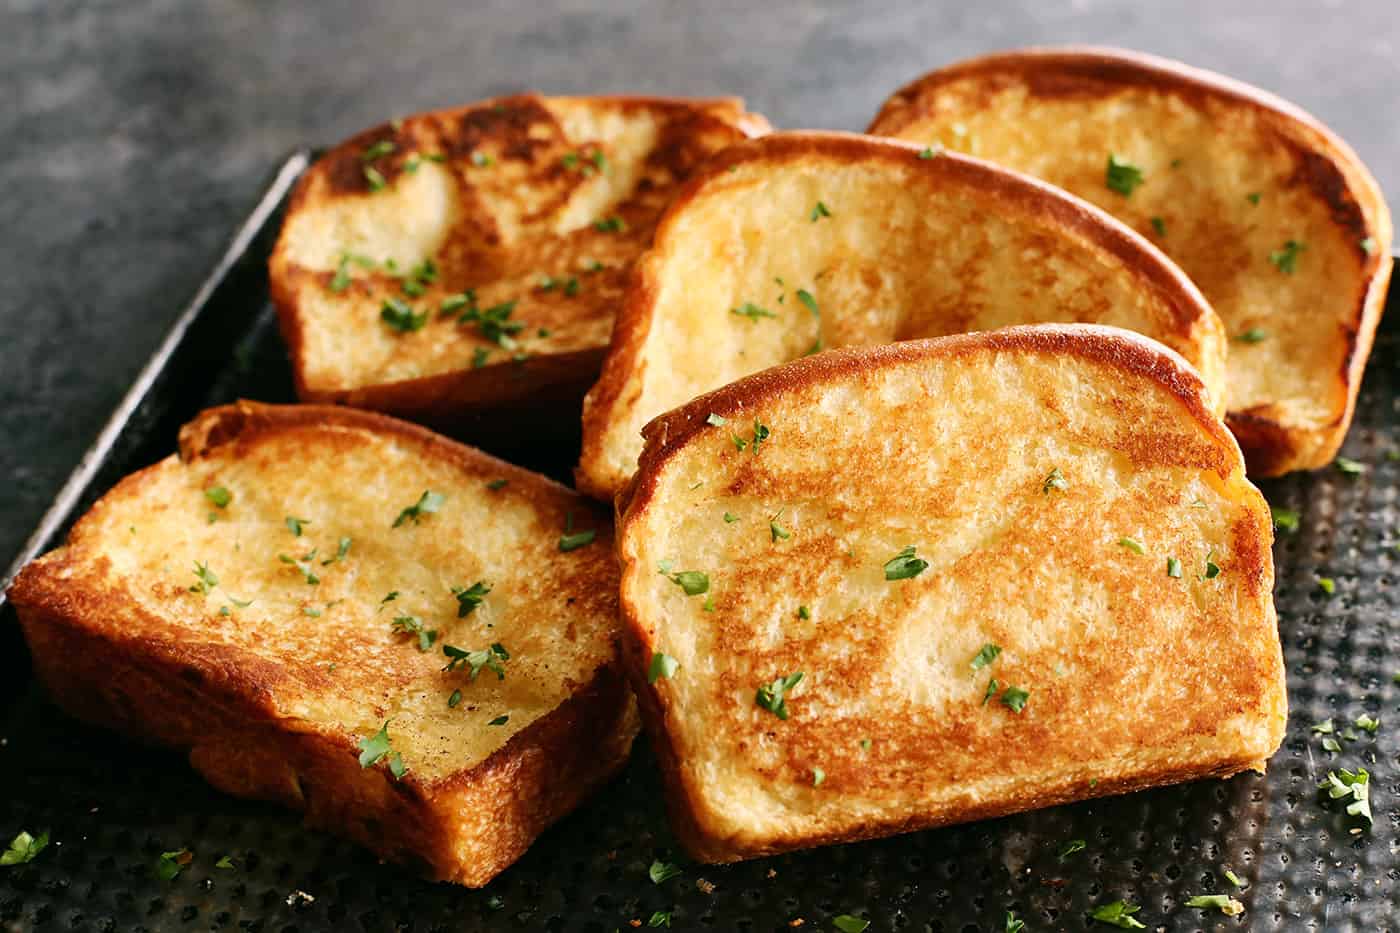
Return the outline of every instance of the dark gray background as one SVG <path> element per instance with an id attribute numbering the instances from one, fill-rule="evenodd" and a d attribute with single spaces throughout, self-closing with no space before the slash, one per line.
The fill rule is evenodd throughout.
<path id="1" fill-rule="evenodd" d="M 929 68 L 978 52 L 1030 43 L 1096 42 L 1148 50 L 1230 74 L 1293 99 L 1348 139 L 1390 192 L 1400 187 L 1400 5 L 1393 1 L 1143 3 L 1120 0 L 966 0 L 956 3 L 668 2 L 635 9 L 619 3 L 448 2 L 222 3 L 2 0 L 0 12 L 0 449 L 0 566 L 9 560 L 211 263 L 278 158 L 294 145 L 329 142 L 388 116 L 528 87 L 553 92 L 738 93 L 779 127 L 863 128 L 887 93 Z"/>

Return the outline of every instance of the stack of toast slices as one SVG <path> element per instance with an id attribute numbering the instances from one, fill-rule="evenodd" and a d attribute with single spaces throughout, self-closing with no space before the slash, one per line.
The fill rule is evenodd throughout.
<path id="1" fill-rule="evenodd" d="M 430 877 L 481 887 L 618 770 L 645 726 L 677 839 L 698 861 L 721 862 L 908 831 L 1264 766 L 1283 739 L 1288 701 L 1274 609 L 1270 509 L 1248 478 L 1329 464 L 1345 436 L 1390 272 L 1391 223 L 1374 181 L 1349 149 L 1312 118 L 1260 91 L 1168 61 L 1098 48 L 996 54 L 934 71 L 893 95 L 864 134 L 771 130 L 737 100 L 518 95 L 390 122 L 331 149 L 301 179 L 270 262 L 271 285 L 302 405 L 235 404 L 204 412 L 181 431 L 178 453 L 122 481 L 9 587 L 40 680 L 72 715 L 180 749 L 214 786 L 278 803 Z M 459 442 L 503 436 L 547 437 L 577 463 L 574 491 Z"/>

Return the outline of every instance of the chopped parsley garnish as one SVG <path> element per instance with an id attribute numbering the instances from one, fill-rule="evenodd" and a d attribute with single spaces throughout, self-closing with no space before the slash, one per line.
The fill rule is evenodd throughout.
<path id="1" fill-rule="evenodd" d="M 722 426 L 727 424 L 727 419 L 713 412 L 706 417 L 706 423 L 712 426 Z"/>
<path id="2" fill-rule="evenodd" d="M 1340 743 L 1335 738 L 1329 737 L 1325 737 L 1321 743 L 1324 750 L 1338 755 L 1342 750 Z"/>
<path id="3" fill-rule="evenodd" d="M 614 215 L 606 218 L 595 221 L 593 224 L 594 229 L 600 232 L 620 233 L 627 231 L 627 223 L 619 216 Z"/>
<path id="4" fill-rule="evenodd" d="M 480 311 L 474 304 L 458 318 L 458 324 L 467 324 L 474 323 L 482 337 L 508 349 L 514 349 L 516 345 L 513 336 L 525 328 L 525 322 L 509 320 L 517 302 L 507 301 Z"/>
<path id="5" fill-rule="evenodd" d="M 445 500 L 445 495 L 428 490 L 425 490 L 416 503 L 401 510 L 391 527 L 396 528 L 410 521 L 417 525 L 423 515 L 433 514 L 438 512 Z"/>
<path id="6" fill-rule="evenodd" d="M 986 642 L 972 659 L 970 666 L 973 671 L 979 670 L 993 663 L 1002 652 L 1002 648 L 995 644 Z"/>
<path id="7" fill-rule="evenodd" d="M 1182 570 L 1180 560 L 1173 556 L 1168 556 L 1166 566 L 1167 575 L 1172 578 L 1180 578 L 1182 575 Z"/>
<path id="8" fill-rule="evenodd" d="M 194 572 L 198 582 L 189 588 L 189 592 L 199 592 L 206 595 L 218 585 L 218 578 L 206 563 L 195 562 Z"/>
<path id="9" fill-rule="evenodd" d="M 226 487 L 220 486 L 215 486 L 204 490 L 204 495 L 207 500 L 216 507 L 222 509 L 226 508 L 232 500 L 232 494 Z"/>
<path id="10" fill-rule="evenodd" d="M 1150 222 L 1154 230 L 1158 237 L 1165 237 L 1166 233 L 1166 227 L 1163 218 L 1156 216 L 1150 218 Z"/>
<path id="11" fill-rule="evenodd" d="M 322 616 L 323 612 L 310 606 L 303 606 L 302 609 L 303 614 L 313 618 L 318 618 Z"/>
<path id="12" fill-rule="evenodd" d="M 1331 577 L 1317 577 L 1317 583 L 1318 589 L 1327 596 L 1334 595 L 1336 587 L 1335 582 Z"/>
<path id="13" fill-rule="evenodd" d="M 1261 192 L 1252 192 L 1246 195 L 1246 199 L 1253 205 L 1259 205 L 1261 198 Z"/>
<path id="14" fill-rule="evenodd" d="M 654 652 L 647 672 L 647 683 L 653 684 L 660 678 L 671 678 L 680 667 L 679 662 L 673 657 L 661 652 Z"/>
<path id="15" fill-rule="evenodd" d="M 1024 933 L 1025 927 L 1024 921 L 1017 919 L 1013 911 L 1007 910 L 1005 918 L 1005 928 L 1004 933 Z"/>
<path id="16" fill-rule="evenodd" d="M 1119 158 L 1116 154 L 1110 154 L 1107 161 L 1105 183 L 1109 189 L 1125 196 L 1130 196 L 1136 188 L 1142 184 L 1144 180 L 1143 173 L 1139 167 Z"/>
<path id="17" fill-rule="evenodd" d="M 1030 695 L 1028 691 L 1015 686 L 1008 686 L 1002 694 L 1000 700 L 1002 704 L 1018 714 L 1022 712 Z"/>
<path id="18" fill-rule="evenodd" d="M 473 369 L 479 369 L 486 365 L 489 355 L 489 351 L 481 347 L 474 348 L 471 364 Z"/>
<path id="19" fill-rule="evenodd" d="M 501 726 L 506 724 L 509 720 L 509 714 L 503 714 L 494 718 L 487 723 L 488 726 Z"/>
<path id="20" fill-rule="evenodd" d="M 901 580 L 916 577 L 928 567 L 928 562 L 915 556 L 915 546 L 909 544 L 884 564 L 884 574 L 887 581 Z"/>
<path id="21" fill-rule="evenodd" d="M 161 853 L 154 867 L 154 874 L 160 881 L 173 881 L 193 860 L 193 853 L 183 848 L 179 850 Z"/>
<path id="22" fill-rule="evenodd" d="M 804 605 L 800 605 L 797 611 L 797 617 L 802 620 L 810 620 L 811 616 L 811 612 L 808 606 Z"/>
<path id="23" fill-rule="evenodd" d="M 329 289 L 336 293 L 344 292 L 349 286 L 351 282 L 349 267 L 350 259 L 348 255 L 342 255 L 338 262 L 336 270 L 329 284 Z"/>
<path id="24" fill-rule="evenodd" d="M 470 157 L 471 164 L 476 167 L 481 168 L 488 167 L 492 165 L 494 161 L 490 155 L 477 151 L 473 151 Z"/>
<path id="25" fill-rule="evenodd" d="M 363 166 L 363 174 L 371 191 L 378 191 L 386 187 L 387 181 L 381 172 L 373 166 L 367 164 Z"/>
<path id="26" fill-rule="evenodd" d="M 393 153 L 396 147 L 393 141 L 385 139 L 375 142 L 365 149 L 361 156 L 361 160 L 366 163 L 374 161 L 382 157 Z"/>
<path id="27" fill-rule="evenodd" d="M 1373 718 L 1369 714 L 1363 713 L 1354 720 L 1355 726 L 1371 734 L 1375 734 L 1379 728 L 1380 722 L 1378 718 Z"/>
<path id="28" fill-rule="evenodd" d="M 1311 727 L 1311 731 L 1316 734 L 1331 734 L 1335 732 L 1333 718 L 1329 718 L 1320 723 L 1316 724 Z"/>
<path id="29" fill-rule="evenodd" d="M 1221 569 L 1213 560 L 1214 549 L 1211 549 L 1206 556 L 1205 561 L 1205 566 L 1203 575 L 1203 579 L 1214 579 L 1219 576 Z"/>
<path id="30" fill-rule="evenodd" d="M 1368 236 L 1359 241 L 1359 246 L 1363 253 L 1368 256 L 1372 255 L 1376 249 L 1376 242 L 1373 237 Z"/>
<path id="31" fill-rule="evenodd" d="M 647 923 L 648 928 L 658 928 L 663 927 L 670 928 L 671 924 L 673 911 L 664 911 L 658 910 L 653 912 Z"/>
<path id="32" fill-rule="evenodd" d="M 496 491 L 504 487 L 508 484 L 508 480 L 503 478 L 491 480 L 486 484 L 486 488 L 491 491 Z"/>
<path id="33" fill-rule="evenodd" d="M 723 519 L 725 523 L 732 523 L 739 520 L 739 516 L 727 511 L 723 515 Z"/>
<path id="34" fill-rule="evenodd" d="M 1225 878 L 1233 885 L 1237 888 L 1241 888 L 1245 886 L 1243 881 L 1230 869 L 1225 869 L 1223 873 Z"/>
<path id="35" fill-rule="evenodd" d="M 443 297 L 439 307 L 439 316 L 444 317 L 449 316 L 469 305 L 474 305 L 476 300 L 474 291 L 470 290 L 449 295 Z"/>
<path id="36" fill-rule="evenodd" d="M 660 884 L 683 873 L 683 868 L 673 863 L 654 860 L 649 867 L 648 874 L 653 884 Z"/>
<path id="37" fill-rule="evenodd" d="M 591 529 L 574 533 L 561 535 L 558 546 L 561 552 L 568 552 L 585 546 L 593 542 L 596 537 L 596 530 Z"/>
<path id="38" fill-rule="evenodd" d="M 1139 555 L 1145 554 L 1145 550 L 1143 544 L 1139 541 L 1130 537 L 1123 537 L 1118 540 L 1118 545 Z"/>
<path id="39" fill-rule="evenodd" d="M 415 312 L 412 307 L 395 297 L 388 297 L 384 301 L 380 314 L 381 320 L 393 330 L 399 333 L 405 333 L 417 331 L 424 327 L 428 318 L 428 311 Z"/>
<path id="40" fill-rule="evenodd" d="M 292 532 L 294 536 L 300 537 L 303 532 L 303 526 L 312 523 L 307 519 L 290 516 L 286 516 L 284 522 L 287 528 Z"/>
<path id="41" fill-rule="evenodd" d="M 751 302 L 746 302 L 740 306 L 731 309 L 731 313 L 737 315 L 747 317 L 751 320 L 756 321 L 761 318 L 776 318 L 777 315 Z"/>
<path id="42" fill-rule="evenodd" d="M 47 831 L 39 833 L 36 837 L 25 831 L 21 831 L 14 838 L 4 852 L 0 854 L 0 866 L 9 866 L 27 863 L 33 860 L 49 843 L 49 835 Z"/>
<path id="43" fill-rule="evenodd" d="M 339 539 L 336 554 L 332 557 L 326 559 L 322 561 L 322 566 L 327 566 L 333 563 L 343 560 L 349 553 L 352 544 L 352 540 L 349 536 L 344 536 Z"/>
<path id="44" fill-rule="evenodd" d="M 1369 798 L 1369 774 L 1365 768 L 1359 768 L 1355 773 L 1343 768 L 1340 773 L 1329 771 L 1326 780 L 1318 786 L 1327 790 L 1330 799 L 1334 800 L 1350 796 L 1353 801 L 1346 806 L 1345 812 L 1349 815 L 1363 817 L 1369 825 L 1372 821 Z"/>
<path id="45" fill-rule="evenodd" d="M 1233 342 L 1251 344 L 1262 342 L 1268 337 L 1268 333 L 1260 327 L 1253 327 L 1245 331 L 1235 335 L 1231 338 Z"/>
<path id="46" fill-rule="evenodd" d="M 669 561 L 664 563 L 659 572 L 681 588 L 687 596 L 701 595 L 707 592 L 709 587 L 709 579 L 707 573 L 696 571 L 684 571 L 671 573 Z"/>
<path id="47" fill-rule="evenodd" d="M 1273 264 L 1281 271 L 1290 275 L 1294 273 L 1299 254 L 1306 249 L 1305 244 L 1292 240 L 1287 240 L 1281 249 L 1270 253 L 1268 259 Z"/>
<path id="48" fill-rule="evenodd" d="M 783 510 L 781 508 L 779 512 L 770 517 L 770 529 L 771 541 L 775 543 L 781 539 L 786 540 L 791 538 L 791 533 L 776 521 L 781 515 Z"/>
<path id="49" fill-rule="evenodd" d="M 418 648 L 422 653 L 430 650 L 436 640 L 438 633 L 436 629 L 426 629 L 419 618 L 414 616 L 401 616 L 394 619 L 392 623 L 392 628 L 399 633 L 416 635 L 418 640 Z"/>
<path id="50" fill-rule="evenodd" d="M 1300 514 L 1296 510 L 1270 505 L 1271 514 L 1275 529 L 1287 533 L 1292 533 L 1298 530 L 1300 522 Z"/>
<path id="51" fill-rule="evenodd" d="M 1084 839 L 1074 839 L 1067 842 L 1058 855 L 1058 859 L 1062 861 L 1071 855 L 1078 853 L 1086 849 L 1087 844 Z"/>
<path id="52" fill-rule="evenodd" d="M 483 668 L 489 669 L 497 675 L 498 679 L 504 680 L 505 672 L 503 662 L 510 659 L 509 652 L 499 643 L 493 643 L 489 648 L 478 650 L 467 650 L 444 644 L 443 653 L 450 659 L 443 671 L 454 671 L 465 664 L 469 669 L 469 681 L 475 681 Z"/>
<path id="53" fill-rule="evenodd" d="M 455 708 L 460 704 L 462 697 L 460 689 L 454 689 L 454 690 L 448 699 L 448 706 L 450 709 Z"/>
<path id="54" fill-rule="evenodd" d="M 361 751 L 358 761 L 362 769 L 370 767 L 387 757 L 387 763 L 390 771 L 396 780 L 401 778 L 407 771 L 398 752 L 392 750 L 388 729 L 389 721 L 385 721 L 380 730 L 372 736 L 359 740 L 358 747 Z"/>
<path id="55" fill-rule="evenodd" d="M 817 201 L 810 214 L 810 221 L 814 223 L 824 217 L 832 217 L 831 213 L 822 201 Z"/>
<path id="56" fill-rule="evenodd" d="M 457 617 L 461 618 L 465 617 L 475 610 L 483 601 L 485 596 L 490 593 L 493 587 L 483 581 L 479 580 L 467 588 L 455 587 L 451 590 L 459 603 Z"/>
<path id="57" fill-rule="evenodd" d="M 796 293 L 798 298 L 809 311 L 815 316 L 820 318 L 820 311 L 816 300 L 810 292 L 804 289 L 799 289 Z"/>
<path id="58" fill-rule="evenodd" d="M 804 673 L 799 671 L 783 677 L 779 677 L 770 683 L 759 687 L 756 692 L 756 705 L 772 713 L 782 720 L 788 720 L 788 710 L 786 704 L 787 694 L 796 687 L 804 677 Z"/>
<path id="59" fill-rule="evenodd" d="M 1043 482 L 1042 489 L 1043 494 L 1048 494 L 1053 490 L 1057 490 L 1064 491 L 1068 489 L 1068 482 L 1059 468 L 1055 466 L 1045 478 Z"/>
<path id="60" fill-rule="evenodd" d="M 832 925 L 841 933 L 863 933 L 870 925 L 870 921 L 846 913 L 833 918 Z"/>
<path id="61" fill-rule="evenodd" d="M 769 428 L 755 418 L 754 425 L 752 443 L 753 451 L 756 455 L 759 448 L 762 443 L 769 438 L 771 432 Z"/>
<path id="62" fill-rule="evenodd" d="M 1000 690 L 1000 685 L 996 679 L 992 678 L 987 685 L 981 705 L 985 706 Z"/>
<path id="63" fill-rule="evenodd" d="M 1238 915 L 1244 911 L 1243 903 L 1225 894 L 1216 894 L 1212 895 L 1196 895 L 1186 901 L 1186 906 L 1199 909 L 1218 909 L 1223 913 L 1230 916 Z"/>
<path id="64" fill-rule="evenodd" d="M 812 787 L 818 787 L 826 780 L 826 775 L 825 770 L 818 766 L 813 766 L 812 771 Z"/>
<path id="65" fill-rule="evenodd" d="M 381 601 L 381 606 L 386 603 L 396 600 L 399 596 L 399 591 L 390 591 Z"/>
<path id="66" fill-rule="evenodd" d="M 1334 462 L 1336 469 L 1341 472 L 1348 475 L 1358 475 L 1368 471 L 1368 466 L 1362 462 L 1342 456 L 1337 456 Z"/>
<path id="67" fill-rule="evenodd" d="M 317 585 L 321 581 L 312 568 L 312 563 L 317 553 L 314 549 L 301 557 L 297 558 L 287 554 L 279 554 L 278 558 L 281 562 L 295 567 L 303 576 L 307 585 Z"/>
<path id="68" fill-rule="evenodd" d="M 217 869 L 232 870 L 237 868 L 230 855 L 224 855 L 217 860 L 214 866 Z"/>
<path id="69" fill-rule="evenodd" d="M 921 150 L 918 154 L 918 158 L 922 160 L 927 160 L 935 158 L 939 149 L 929 146 Z"/>
<path id="70" fill-rule="evenodd" d="M 1126 929 L 1142 929 L 1146 926 L 1130 915 L 1139 912 L 1140 906 L 1131 905 L 1122 900 L 1112 902 L 1096 907 L 1090 914 L 1091 918 L 1100 922 Z"/>

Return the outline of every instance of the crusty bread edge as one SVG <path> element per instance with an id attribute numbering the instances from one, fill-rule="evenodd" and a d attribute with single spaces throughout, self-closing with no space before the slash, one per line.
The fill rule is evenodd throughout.
<path id="1" fill-rule="evenodd" d="M 1345 391 L 1344 407 L 1333 420 L 1310 427 L 1286 425 L 1263 411 L 1229 411 L 1225 418 L 1243 448 L 1251 476 L 1268 477 L 1325 466 L 1336 456 L 1352 419 L 1362 377 L 1383 309 L 1392 267 L 1392 219 L 1377 181 L 1349 145 L 1314 116 L 1272 93 L 1229 77 L 1157 56 L 1104 46 L 1029 47 L 974 57 L 934 70 L 900 88 L 886 100 L 867 130 L 872 133 L 898 132 L 908 121 L 902 112 L 911 101 L 943 84 L 991 71 L 1021 75 L 1072 70 L 1098 78 L 1193 94 L 1208 95 L 1265 113 L 1279 134 L 1307 152 L 1319 154 L 1345 183 L 1345 190 L 1337 192 L 1317 170 L 1303 172 L 1304 180 L 1336 216 L 1348 214 L 1348 194 L 1361 212 L 1362 225 L 1351 228 L 1356 247 L 1362 254 L 1364 288 L 1350 321 L 1348 347 L 1338 376 Z M 1374 246 L 1368 253 L 1359 245 L 1369 236 Z"/>
<path id="2" fill-rule="evenodd" d="M 462 369 L 408 380 L 349 387 L 317 386 L 307 380 L 304 330 L 296 298 L 296 276 L 286 255 L 288 228 L 284 222 L 268 261 L 269 290 L 291 365 L 297 397 L 304 402 L 371 408 L 447 430 L 459 429 L 463 417 L 487 412 L 495 405 L 528 402 L 538 411 L 556 411 L 562 406 L 577 406 L 598 373 L 606 349 L 601 347 Z M 627 107 L 687 106 L 752 137 L 772 130 L 765 116 L 747 111 L 742 97 L 691 98 L 639 95 L 613 95 L 546 97 L 536 92 L 525 92 L 407 116 L 405 122 L 426 118 L 450 118 L 472 110 L 523 97 L 571 103 L 597 103 Z M 290 197 L 285 217 L 299 211 L 311 188 L 333 161 L 350 151 L 358 151 L 383 134 L 390 124 L 382 123 L 363 130 L 326 151 L 300 177 Z"/>
<path id="3" fill-rule="evenodd" d="M 1210 396 L 1196 371 L 1177 354 L 1153 340 L 1123 329 L 1081 324 L 1048 324 L 1016 327 L 862 348 L 830 351 L 762 371 L 700 397 L 649 422 L 643 432 L 647 442 L 636 474 L 616 497 L 618 555 L 622 568 L 621 603 L 624 661 L 661 774 L 672 829 L 687 852 L 701 862 L 724 863 L 808 847 L 855 841 L 995 817 L 1037 808 L 1208 777 L 1227 777 L 1246 770 L 1261 771 L 1285 736 L 1287 701 L 1280 648 L 1275 700 L 1277 711 L 1264 749 L 1197 767 L 1166 768 L 1133 777 L 1076 780 L 1029 798 L 868 823 L 859 832 L 826 832 L 813 835 L 788 834 L 766 839 L 736 838 L 710 825 L 697 789 L 690 786 L 665 723 L 670 709 L 663 681 L 646 682 L 654 644 L 637 606 L 628 598 L 630 581 L 639 571 L 625 549 L 629 527 L 653 499 L 660 470 L 689 440 L 707 427 L 710 413 L 739 418 L 782 392 L 871 373 L 889 365 L 967 354 L 981 350 L 1071 353 L 1102 365 L 1118 367 L 1158 382 L 1180 401 L 1186 412 L 1224 451 L 1227 464 L 1220 477 L 1240 487 L 1252 502 L 1263 536 L 1272 538 L 1267 503 L 1244 477 L 1243 458 L 1236 440 L 1213 412 Z M 1276 636 L 1276 618 L 1271 597 L 1267 601 L 1267 626 Z M 1271 594 L 1272 566 L 1266 563 L 1262 587 Z"/>
<path id="4" fill-rule="evenodd" d="M 192 766 L 217 788 L 235 795 L 275 801 L 305 812 L 305 824 L 350 837 L 386 859 L 406 862 L 429 877 L 479 888 L 517 859 L 546 827 L 568 813 L 623 766 L 639 726 L 631 693 L 616 661 L 602 667 L 563 703 L 511 737 L 506 744 L 473 767 L 433 780 L 420 780 L 412 771 L 396 782 L 383 767 L 360 769 L 356 736 L 277 716 L 259 663 L 217 644 L 185 644 L 153 639 L 127 639 L 86 624 L 95 614 L 147 614 L 138 604 L 114 607 L 111 595 L 82 593 L 63 580 L 52 562 L 26 566 L 8 590 L 41 682 L 58 705 L 76 718 L 187 752 Z M 387 416 L 335 407 L 270 405 L 240 402 L 204 412 L 181 431 L 180 456 L 185 462 L 265 431 L 283 431 L 329 424 L 397 435 L 426 445 L 425 456 L 486 468 L 510 479 L 513 490 L 533 500 L 575 494 L 560 484 Z M 493 833 L 465 853 L 454 848 L 452 815 L 464 811 L 495 813 Z M 140 483 L 158 464 L 125 478 L 117 488 Z"/>
<path id="5" fill-rule="evenodd" d="M 582 454 L 574 477 L 581 493 L 609 500 L 628 479 L 611 471 L 604 461 L 607 435 L 612 420 L 632 400 L 627 397 L 656 311 L 660 269 L 681 214 L 713 183 L 723 184 L 732 167 L 765 160 L 780 164 L 815 155 L 852 162 L 885 159 L 969 189 L 989 192 L 1026 216 L 1041 215 L 1120 262 L 1157 294 L 1176 314 L 1182 333 L 1203 346 L 1202 373 L 1211 388 L 1211 409 L 1223 413 L 1227 341 L 1223 324 L 1193 282 L 1153 244 L 1100 208 L 1033 177 L 970 156 L 944 151 L 933 158 L 919 158 L 922 147 L 904 141 L 836 131 L 782 131 L 735 144 L 715 155 L 681 189 L 659 222 L 650 249 L 635 264 L 614 325 L 613 337 L 598 380 L 584 400 Z"/>

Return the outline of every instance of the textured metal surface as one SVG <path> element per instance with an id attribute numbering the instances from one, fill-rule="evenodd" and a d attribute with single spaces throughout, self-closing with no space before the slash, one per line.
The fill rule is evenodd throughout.
<path id="1" fill-rule="evenodd" d="M 1359 476 L 1329 470 L 1264 484 L 1270 502 L 1300 512 L 1300 528 L 1276 544 L 1277 603 L 1289 677 L 1290 733 L 1266 775 L 1197 783 L 959 827 L 719 868 L 688 865 L 674 852 L 648 750 L 640 744 L 624 776 L 537 842 L 524 859 L 481 892 L 424 882 L 328 835 L 302 830 L 295 816 L 274 807 L 225 797 L 206 787 L 177 754 L 144 748 L 73 722 L 57 711 L 34 684 L 8 607 L 0 623 L 0 846 L 21 829 L 49 831 L 53 843 L 30 864 L 0 869 L 0 930 L 85 930 L 414 931 L 549 930 L 603 933 L 647 925 L 656 911 L 673 911 L 672 930 L 832 930 L 836 914 L 867 917 L 873 931 L 1003 931 L 1007 909 L 1026 921 L 1026 931 L 1106 929 L 1086 916 L 1095 905 L 1123 898 L 1137 905 L 1148 930 L 1400 930 L 1400 646 L 1396 583 L 1400 568 L 1400 307 L 1378 340 L 1345 453 L 1368 466 Z M 225 277 L 80 498 L 84 505 L 121 475 L 170 452 L 179 423 L 201 406 L 242 396 L 278 401 L 290 399 L 290 378 L 265 295 L 266 230 Z M 1375 825 L 1368 831 L 1320 798 L 1316 785 L 1332 767 L 1370 769 Z M 1340 729 L 1364 712 L 1380 719 L 1380 729 L 1327 754 L 1309 726 L 1331 716 Z M 1193 894 L 1234 892 L 1247 911 L 1233 919 L 1184 907 Z M 155 879 L 159 853 L 183 848 L 193 851 L 193 862 L 172 882 Z M 647 869 L 655 858 L 679 860 L 685 872 L 657 886 Z M 1084 850 L 1060 859 L 1063 846 L 1084 839 Z M 1319 576 L 1335 579 L 1334 596 L 1319 590 Z M 1228 868 L 1247 885 L 1238 891 L 1224 879 Z M 542 465 L 557 473 L 570 457 Z M 228 854 L 234 868 L 215 867 Z"/>

